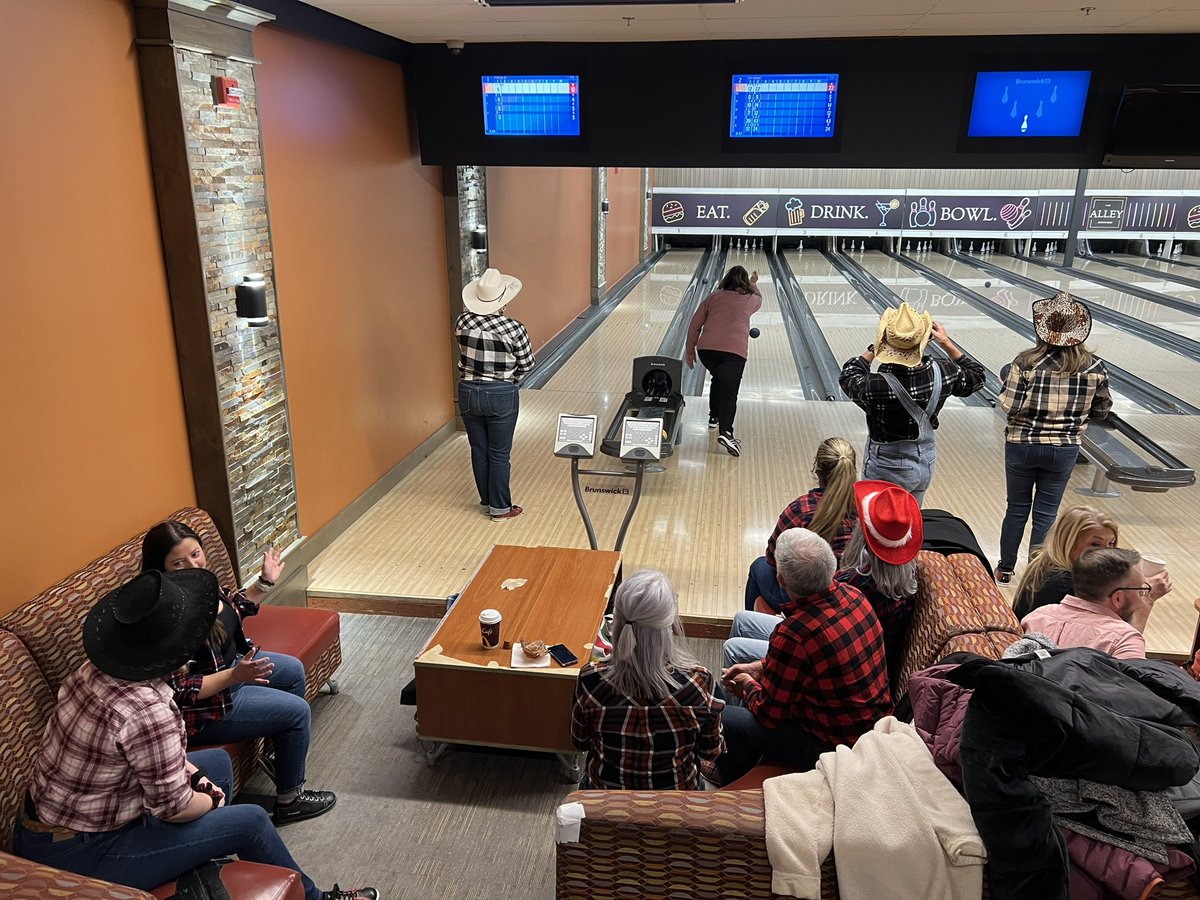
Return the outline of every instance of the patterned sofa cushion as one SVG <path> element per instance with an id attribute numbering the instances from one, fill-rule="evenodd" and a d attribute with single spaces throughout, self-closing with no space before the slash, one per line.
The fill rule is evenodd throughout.
<path id="1" fill-rule="evenodd" d="M 29 651 L 14 634 L 0 630 L 0 850 L 11 850 L 13 826 L 25 793 L 26 783 L 40 744 L 45 725 L 54 704 L 54 695 Z M 0 885 L 0 895 L 5 893 Z"/>
<path id="2" fill-rule="evenodd" d="M 138 573 L 141 562 L 141 533 L 18 608 L 0 621 L 0 627 L 15 633 L 28 648 L 55 692 L 62 680 L 83 662 L 82 623 L 88 612 L 101 597 Z M 168 517 L 188 524 L 200 535 L 211 569 L 225 588 L 237 586 L 228 552 L 211 518 L 203 510 L 185 507 Z"/>

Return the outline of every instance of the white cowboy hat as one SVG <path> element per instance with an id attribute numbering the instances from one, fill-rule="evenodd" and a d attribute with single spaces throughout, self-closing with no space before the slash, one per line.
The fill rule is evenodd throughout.
<path id="1" fill-rule="evenodd" d="M 906 302 L 902 302 L 898 309 L 892 308 L 885 310 L 879 322 L 875 343 L 875 358 L 880 363 L 892 363 L 910 367 L 921 366 L 924 351 L 932 332 L 932 319 L 927 310 L 919 314 Z"/>
<path id="2" fill-rule="evenodd" d="M 463 305 L 468 311 L 482 315 L 494 314 L 499 312 L 514 299 L 522 288 L 522 282 L 515 277 L 504 275 L 494 268 L 488 268 L 481 277 L 470 282 L 462 290 Z"/>

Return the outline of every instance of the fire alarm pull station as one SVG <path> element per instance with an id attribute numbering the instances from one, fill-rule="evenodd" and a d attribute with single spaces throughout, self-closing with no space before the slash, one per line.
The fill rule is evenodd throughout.
<path id="1" fill-rule="evenodd" d="M 239 87 L 236 79 L 228 77 L 215 77 L 213 83 L 214 105 L 232 108 L 239 108 L 244 94 L 243 89 Z"/>

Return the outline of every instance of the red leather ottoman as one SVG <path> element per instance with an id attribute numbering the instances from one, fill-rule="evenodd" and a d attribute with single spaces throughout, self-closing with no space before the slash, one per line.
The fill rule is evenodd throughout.
<path id="1" fill-rule="evenodd" d="M 311 702 L 324 684 L 329 683 L 331 693 L 337 693 L 337 686 L 332 677 L 342 660 L 340 638 L 340 620 L 338 612 L 302 607 L 263 605 L 257 615 L 245 620 L 244 629 L 248 637 L 262 648 L 267 655 L 274 651 L 293 656 L 301 660 L 306 669 L 306 698 Z"/>
<path id="2" fill-rule="evenodd" d="M 304 900 L 304 892 L 298 872 L 270 865 L 239 861 L 221 867 L 221 879 L 233 900 Z M 154 889 L 153 896 L 162 900 L 176 894 L 175 882 Z"/>
<path id="3" fill-rule="evenodd" d="M 766 779 L 788 774 L 793 774 L 796 770 L 792 768 L 767 763 L 758 765 L 745 775 L 733 782 L 720 788 L 721 791 L 755 790 L 761 790 Z"/>

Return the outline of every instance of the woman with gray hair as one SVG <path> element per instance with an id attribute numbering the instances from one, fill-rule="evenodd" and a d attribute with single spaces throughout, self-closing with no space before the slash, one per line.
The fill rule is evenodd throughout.
<path id="1" fill-rule="evenodd" d="M 580 672 L 573 705 L 571 733 L 574 746 L 587 753 L 581 788 L 606 789 L 700 789 L 700 762 L 713 761 L 724 751 L 721 723 L 722 700 L 715 698 L 715 678 L 689 655 L 678 614 L 676 592 L 663 572 L 641 569 L 629 576 L 615 593 L 613 623 L 613 653 L 608 663 L 588 663 Z"/>

